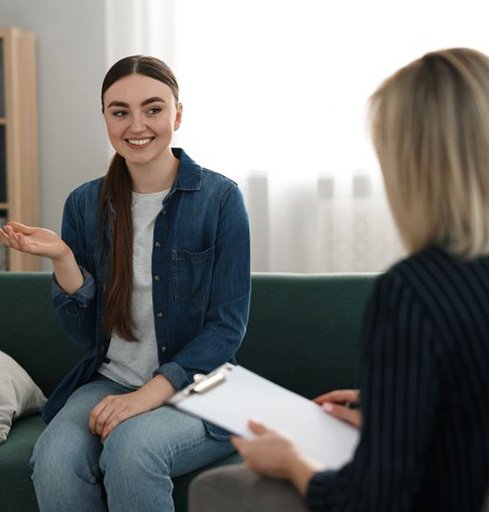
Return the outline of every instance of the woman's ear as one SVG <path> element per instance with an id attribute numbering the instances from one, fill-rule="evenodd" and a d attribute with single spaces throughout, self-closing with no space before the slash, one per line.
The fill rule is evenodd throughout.
<path id="1" fill-rule="evenodd" d="M 179 101 L 176 106 L 176 115 L 174 125 L 174 130 L 176 131 L 180 127 L 182 116 L 183 106 Z"/>

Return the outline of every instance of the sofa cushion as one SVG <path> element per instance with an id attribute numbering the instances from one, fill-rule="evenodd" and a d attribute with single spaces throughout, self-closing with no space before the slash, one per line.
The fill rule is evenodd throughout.
<path id="1" fill-rule="evenodd" d="M 18 418 L 39 412 L 46 400 L 45 396 L 25 370 L 11 357 L 2 351 L 0 351 L 0 444 L 6 440 L 11 428 L 12 423 Z"/>
<path id="2" fill-rule="evenodd" d="M 16 421 L 7 441 L 0 446 L 0 482 L 1 492 L 0 509 L 4 512 L 33 512 L 38 510 L 37 503 L 31 479 L 31 469 L 29 463 L 33 447 L 40 434 L 45 429 L 45 424 L 40 415 L 39 414 L 28 417 Z"/>

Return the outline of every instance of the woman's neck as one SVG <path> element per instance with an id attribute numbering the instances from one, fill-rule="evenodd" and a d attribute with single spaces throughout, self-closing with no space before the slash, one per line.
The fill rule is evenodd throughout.
<path id="1" fill-rule="evenodd" d="M 178 171 L 179 161 L 172 153 L 163 159 L 146 164 L 141 166 L 132 164 L 128 165 L 128 169 L 132 179 L 133 187 L 133 191 L 139 193 L 146 194 L 170 189 L 174 182 Z"/>

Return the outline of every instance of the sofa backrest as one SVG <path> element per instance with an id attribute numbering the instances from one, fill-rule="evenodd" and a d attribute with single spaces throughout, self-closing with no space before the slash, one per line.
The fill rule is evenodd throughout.
<path id="1" fill-rule="evenodd" d="M 263 376 L 305 396 L 311 397 L 328 389 L 356 386 L 362 311 L 374 276 L 360 274 L 342 275 L 270 274 L 253 274 L 250 319 L 247 334 L 238 354 L 238 363 Z M 51 300 L 51 274 L 47 272 L 0 272 L 0 350 L 6 352 L 22 365 L 47 395 L 68 372 L 82 355 L 81 351 L 68 340 L 57 319 Z"/>
<path id="2" fill-rule="evenodd" d="M 238 363 L 275 382 L 304 396 L 311 398 L 332 389 L 358 387 L 358 367 L 360 352 L 360 338 L 363 310 L 376 274 L 277 274 L 263 273 L 253 275 L 250 319 L 247 334 L 237 356 Z"/>
<path id="3" fill-rule="evenodd" d="M 68 372 L 82 355 L 82 351 L 67 340 L 57 319 L 51 299 L 51 273 L 45 272 L 0 272 L 0 349 L 10 355 L 25 369 L 46 395 L 50 393 L 56 385 Z"/>

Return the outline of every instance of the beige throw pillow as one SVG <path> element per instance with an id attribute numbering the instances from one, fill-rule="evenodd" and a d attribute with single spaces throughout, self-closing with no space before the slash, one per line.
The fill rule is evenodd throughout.
<path id="1" fill-rule="evenodd" d="M 5 353 L 0 350 L 0 444 L 6 440 L 13 423 L 17 418 L 38 412 L 45 402 L 46 398 L 40 389 L 28 374 L 15 360 Z"/>

